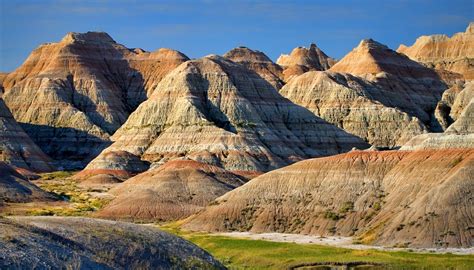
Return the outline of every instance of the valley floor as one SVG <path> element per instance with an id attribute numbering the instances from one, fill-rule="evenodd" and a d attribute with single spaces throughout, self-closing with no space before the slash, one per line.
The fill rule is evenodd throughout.
<path id="1" fill-rule="evenodd" d="M 178 229 L 176 223 L 158 226 L 162 229 L 180 236 L 190 241 L 211 253 L 216 258 L 226 265 L 230 269 L 321 269 L 319 268 L 303 268 L 338 264 L 347 265 L 363 264 L 367 268 L 347 268 L 351 269 L 474 269 L 474 256 L 471 250 L 461 255 L 451 253 L 435 254 L 428 250 L 424 250 L 422 254 L 415 250 L 382 250 L 375 247 L 366 246 L 355 250 L 352 246 L 362 246 L 360 245 L 352 245 L 350 240 L 346 238 L 336 239 L 328 238 L 319 242 L 320 237 L 309 237 L 305 235 L 275 234 L 261 234 L 239 233 L 211 234 L 190 232 Z"/>

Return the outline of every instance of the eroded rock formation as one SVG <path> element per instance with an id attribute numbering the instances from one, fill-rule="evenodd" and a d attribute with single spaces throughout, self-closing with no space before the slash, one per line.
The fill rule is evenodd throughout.
<path id="1" fill-rule="evenodd" d="M 47 43 L 34 50 L 25 62 L 17 69 L 6 76 L 3 81 L 5 92 L 4 99 L 17 121 L 23 124 L 23 128 L 42 149 L 56 160 L 66 159 L 70 165 L 72 160 L 85 161 L 99 153 L 101 149 L 110 144 L 109 136 L 115 132 L 125 121 L 130 113 L 153 91 L 153 87 L 172 69 L 188 59 L 179 52 L 168 50 L 161 50 L 151 53 L 136 49 L 131 50 L 115 42 L 108 34 L 100 32 L 88 32 L 86 33 L 68 33 L 59 43 Z"/>
<path id="2" fill-rule="evenodd" d="M 278 65 L 272 62 L 264 53 L 259 51 L 255 51 L 245 47 L 239 47 L 229 51 L 225 54 L 223 56 L 235 62 L 243 65 L 249 69 L 254 71 L 260 76 L 271 84 L 274 88 L 279 89 L 283 86 L 284 82 L 283 75 L 283 69 Z"/>
<path id="3" fill-rule="evenodd" d="M 85 170 L 95 170 L 104 168 L 96 160 L 105 160 L 101 157 L 111 152 L 125 151 L 152 163 L 152 167 L 175 158 L 184 157 L 221 167 L 231 171 L 268 171 L 307 157 L 329 155 L 346 151 L 354 147 L 367 147 L 361 140 L 322 120 L 307 110 L 292 103 L 283 97 L 267 82 L 255 73 L 240 65 L 219 56 L 212 55 L 198 60 L 189 61 L 179 66 L 161 81 L 150 98 L 131 114 L 127 121 L 113 136 L 114 143 L 102 152 L 100 156 L 90 163 Z"/>
<path id="4" fill-rule="evenodd" d="M 320 70 L 327 70 L 336 63 L 336 60 L 328 56 L 314 44 L 311 44 L 309 48 L 302 47 L 298 47 L 294 49 L 289 55 L 283 54 L 277 59 L 277 64 L 284 68 L 283 74 L 285 82 L 287 82 L 294 77 L 302 74 L 308 71 Z"/>
<path id="5" fill-rule="evenodd" d="M 412 59 L 422 63 L 429 67 L 438 69 L 447 70 L 462 74 L 466 80 L 470 80 L 474 79 L 474 23 L 470 23 L 465 32 L 458 33 L 450 37 L 443 35 L 420 36 L 412 46 L 408 47 L 401 44 L 397 51 L 406 55 Z"/>
<path id="6" fill-rule="evenodd" d="M 46 155 L 42 151 L 29 137 L 15 120 L 1 97 L 1 92 L 0 94 L 0 162 L 4 162 L 16 167 L 38 172 L 46 172 L 51 171 L 55 168 L 51 164 L 51 159 Z"/>
<path id="7" fill-rule="evenodd" d="M 16 217 L 14 218 L 0 218 L 0 269 L 21 269 L 30 268 L 39 269 L 55 267 L 63 269 L 207 269 L 227 269 L 204 250 L 185 240 L 152 227 L 120 222 L 73 217 Z"/>
<path id="8" fill-rule="evenodd" d="M 353 236 L 365 243 L 389 246 L 420 247 L 470 247 L 474 244 L 472 235 L 473 205 L 474 149 L 442 149 L 442 150 L 402 151 L 352 151 L 348 153 L 329 157 L 306 160 L 265 174 L 253 179 L 246 184 L 220 197 L 204 211 L 188 220 L 184 225 L 185 229 L 208 231 L 235 231 L 299 233 L 317 235 L 330 235 Z"/>
<path id="9" fill-rule="evenodd" d="M 100 217 L 141 221 L 165 221 L 181 219 L 189 216 L 201 210 L 216 198 L 245 183 L 245 179 L 218 167 L 190 160 L 173 160 L 159 167 L 133 177 L 108 192 L 116 196 L 109 204 L 96 215 Z"/>

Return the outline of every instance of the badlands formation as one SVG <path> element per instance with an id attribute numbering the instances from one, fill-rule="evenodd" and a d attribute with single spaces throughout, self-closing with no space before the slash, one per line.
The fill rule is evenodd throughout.
<path id="1" fill-rule="evenodd" d="M 180 221 L 184 229 L 215 232 L 230 231 L 277 232 L 353 237 L 363 243 L 385 246 L 412 247 L 473 247 L 474 197 L 474 85 L 472 81 L 472 28 L 471 24 L 467 31 L 452 37 L 421 38 L 411 47 L 400 47 L 397 52 L 373 40 L 364 40 L 337 63 L 313 44 L 308 48 L 297 48 L 274 63 L 262 52 L 239 46 L 222 56 L 212 55 L 192 60 L 172 49 L 161 49 L 154 52 L 126 48 L 102 32 L 69 33 L 58 43 L 45 44 L 36 49 L 16 71 L 0 74 L 0 87 L 5 91 L 0 103 L 0 203 L 47 201 L 56 199 L 27 180 L 44 171 L 85 168 L 67 180 L 92 190 L 104 184 L 114 187 L 103 196 L 112 199 L 93 216 L 139 222 Z M 40 265 L 35 256 L 49 263 L 57 263 L 58 254 L 66 258 L 64 267 L 81 264 L 92 267 L 122 268 L 123 256 L 137 268 L 176 263 L 179 269 L 195 264 L 218 269 L 223 268 L 209 254 L 186 242 L 153 229 L 125 223 L 78 218 L 0 218 L 0 237 L 0 257 L 0 267 Z M 9 237 L 19 242 L 30 241 L 36 244 L 26 251 L 5 238 Z M 111 250 L 104 257 L 101 250 Z"/>
<path id="2" fill-rule="evenodd" d="M 166 233 L 154 228 L 127 223 L 107 221 L 87 218 L 71 217 L 16 217 L 12 218 L 0 218 L 0 269 L 51 269 L 52 265 L 60 269 L 218 269 L 226 269 L 223 265 L 214 259 L 210 254 L 193 244 L 176 236 Z"/>
<path id="3" fill-rule="evenodd" d="M 408 47 L 401 44 L 397 51 L 406 55 L 412 59 L 421 63 L 431 68 L 446 70 L 462 74 L 466 80 L 470 80 L 474 79 L 474 23 L 470 23 L 465 32 L 458 33 L 450 37 L 443 35 L 420 36 L 412 46 Z"/>
<path id="4" fill-rule="evenodd" d="M 446 84 L 441 80 L 436 72 L 402 55 L 375 41 L 369 39 L 361 41 L 359 45 L 327 71 L 318 71 L 308 72 L 294 78 L 280 90 L 281 94 L 297 104 L 304 106 L 316 115 L 356 136 L 362 138 L 372 145 L 391 148 L 400 146 L 416 135 L 432 130 L 439 130 L 439 124 L 433 113 L 443 93 L 447 88 Z"/>
<path id="5" fill-rule="evenodd" d="M 81 174 L 88 175 L 106 170 L 106 174 L 124 174 L 129 162 L 135 162 L 136 158 L 127 159 L 119 163 L 114 159 L 106 160 L 107 156 L 113 157 L 125 151 L 136 157 L 151 163 L 151 168 L 156 167 L 170 160 L 183 157 L 213 165 L 232 171 L 247 174 L 269 171 L 308 157 L 323 156 L 345 152 L 354 147 L 363 148 L 368 147 L 362 140 L 326 122 L 305 109 L 286 100 L 266 81 L 243 66 L 220 56 L 213 55 L 183 63 L 169 74 L 159 83 L 151 97 L 137 108 L 111 139 L 115 142 L 103 151 L 97 158 L 90 162 Z"/>
<path id="6" fill-rule="evenodd" d="M 25 62 L 19 68 L 5 76 L 2 83 L 5 90 L 4 99 L 15 118 L 44 152 L 57 160 L 67 160 L 61 166 L 79 167 L 96 155 L 111 142 L 109 137 L 124 123 L 131 112 L 153 92 L 153 87 L 170 71 L 189 58 L 178 52 L 165 49 L 150 53 L 137 49 L 131 50 L 115 42 L 108 34 L 100 32 L 89 32 L 85 33 L 68 33 L 59 43 L 47 43 L 34 50 Z"/>
<path id="7" fill-rule="evenodd" d="M 283 68 L 283 73 L 285 83 L 289 81 L 294 77 L 309 71 L 320 70 L 326 70 L 335 64 L 336 60 L 328 56 L 314 44 L 310 44 L 310 48 L 300 47 L 295 48 L 289 55 L 283 54 L 278 58 L 277 63 L 279 65 Z"/>

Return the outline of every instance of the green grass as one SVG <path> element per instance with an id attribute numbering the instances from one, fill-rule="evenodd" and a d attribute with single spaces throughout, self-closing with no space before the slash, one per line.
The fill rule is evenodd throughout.
<path id="1" fill-rule="evenodd" d="M 230 269 L 287 269 L 290 267 L 304 263 L 329 262 L 370 262 L 386 266 L 392 269 L 474 269 L 474 256 L 470 255 L 435 254 L 424 254 L 408 252 L 367 250 L 353 250 L 320 245 L 287 243 L 245 239 L 211 235 L 202 233 L 195 233 L 178 230 L 175 224 L 159 226 L 161 229 L 180 236 L 192 242 L 211 253 L 213 256 L 225 264 Z"/>

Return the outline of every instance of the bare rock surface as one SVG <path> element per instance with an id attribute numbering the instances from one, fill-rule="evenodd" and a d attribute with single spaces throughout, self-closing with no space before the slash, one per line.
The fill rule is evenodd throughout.
<path id="1" fill-rule="evenodd" d="M 125 151 L 151 163 L 154 168 L 169 160 L 184 157 L 217 166 L 232 171 L 258 172 L 271 170 L 308 157 L 329 155 L 347 151 L 355 147 L 364 148 L 368 146 L 362 140 L 324 121 L 306 109 L 292 103 L 283 97 L 267 82 L 255 73 L 240 65 L 219 56 L 212 55 L 201 59 L 189 61 L 181 65 L 165 77 L 159 84 L 150 98 L 139 106 L 130 116 L 126 122 L 112 137 L 114 143 L 86 167 L 85 171 L 90 170 L 105 169 L 98 160 L 104 160 L 103 156 L 111 152 Z"/>
<path id="2" fill-rule="evenodd" d="M 3 162 L 0 162 L 0 208 L 3 203 L 16 203 L 21 202 L 44 201 L 49 201 L 56 200 L 56 197 L 41 189 L 29 181 L 27 177 L 21 173 L 21 171 Z"/>
<path id="3" fill-rule="evenodd" d="M 96 215 L 97 217 L 142 221 L 165 221 L 183 219 L 201 210 L 216 198 L 245 183 L 245 179 L 218 167 L 190 160 L 173 160 L 156 169 L 153 169 L 129 179 L 108 192 L 116 196 L 111 202 Z"/>
<path id="4" fill-rule="evenodd" d="M 295 103 L 307 108 L 316 115 L 356 136 L 365 139 L 368 143 L 380 147 L 394 147 L 402 145 L 414 136 L 427 132 L 425 125 L 417 118 L 408 114 L 397 108 L 397 104 L 390 98 L 394 94 L 381 88 L 376 84 L 363 78 L 345 73 L 337 73 L 326 71 L 312 71 L 296 77 L 281 89 L 280 93 Z"/>
<path id="5" fill-rule="evenodd" d="M 23 269 L 27 268 L 42 269 L 48 269 L 52 266 L 62 269 L 225 269 L 225 267 L 217 261 L 208 253 L 190 242 L 152 227 L 148 227 L 127 223 L 75 217 L 17 217 L 5 219 L 0 217 L 0 269 Z"/>
<path id="6" fill-rule="evenodd" d="M 277 64 L 283 67 L 283 74 L 285 82 L 287 82 L 294 77 L 302 74 L 308 71 L 320 70 L 327 70 L 336 63 L 336 60 L 328 56 L 314 44 L 311 44 L 309 48 L 302 47 L 298 47 L 294 49 L 289 55 L 283 53 L 277 60 Z"/>
<path id="7" fill-rule="evenodd" d="M 51 171 L 55 168 L 50 164 L 52 160 L 35 144 L 15 120 L 1 97 L 1 92 L 0 95 L 0 162 L 4 162 L 12 165 L 16 167 L 38 172 L 46 172 Z"/>
<path id="8" fill-rule="evenodd" d="M 172 69 L 188 59 L 180 53 L 172 50 L 160 50 L 150 53 L 139 50 L 131 50 L 115 42 L 108 34 L 101 32 L 89 32 L 85 33 L 68 33 L 60 42 L 43 44 L 32 52 L 26 61 L 17 69 L 6 76 L 2 81 L 5 92 L 4 99 L 17 121 L 23 124 L 24 129 L 41 148 L 45 152 L 57 160 L 86 160 L 96 155 L 110 143 L 109 137 L 124 123 L 128 116 L 152 91 L 154 86 Z"/>
<path id="9" fill-rule="evenodd" d="M 329 157 L 306 160 L 262 175 L 217 199 L 213 205 L 207 207 L 206 210 L 187 220 L 183 227 L 190 230 L 207 231 L 249 231 L 254 233 L 271 232 L 325 235 L 353 236 L 360 239 L 363 243 L 390 246 L 417 247 L 469 247 L 473 246 L 472 223 L 474 212 L 473 201 L 474 149 L 442 149 L 443 150 L 401 151 L 352 151 L 348 153 Z"/>
<path id="10" fill-rule="evenodd" d="M 471 22 L 465 32 L 455 34 L 451 37 L 444 35 L 420 36 L 412 46 L 408 47 L 401 44 L 397 51 L 406 55 L 412 59 L 422 63 L 429 67 L 446 70 L 462 74 L 466 80 L 470 80 L 474 79 L 474 23 Z"/>
<path id="11" fill-rule="evenodd" d="M 249 69 L 255 72 L 264 79 L 269 82 L 272 86 L 278 90 L 283 86 L 284 82 L 283 73 L 283 69 L 278 65 L 274 63 L 262 52 L 250 49 L 246 47 L 239 47 L 231 50 L 225 54 L 223 56 L 235 62 L 243 65 Z"/>

